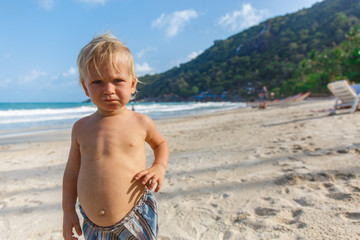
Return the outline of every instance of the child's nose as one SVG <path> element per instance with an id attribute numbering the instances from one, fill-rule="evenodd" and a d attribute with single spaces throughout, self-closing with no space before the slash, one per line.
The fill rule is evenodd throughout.
<path id="1" fill-rule="evenodd" d="M 112 83 L 107 83 L 105 86 L 104 92 L 106 93 L 104 94 L 113 94 L 114 92 L 114 87 Z"/>

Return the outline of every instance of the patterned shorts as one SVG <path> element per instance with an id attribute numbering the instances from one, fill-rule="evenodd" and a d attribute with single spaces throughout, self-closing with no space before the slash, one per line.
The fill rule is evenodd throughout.
<path id="1" fill-rule="evenodd" d="M 136 239 L 145 240 L 153 240 L 157 239 L 158 229 L 158 221 L 157 206 L 154 195 L 150 190 L 146 189 L 146 190 L 142 197 L 139 201 L 129 213 L 119 222 L 111 226 L 107 227 L 99 226 L 90 221 L 80 205 L 80 211 L 84 218 L 83 227 L 83 233 L 86 240 L 138 240 Z"/>

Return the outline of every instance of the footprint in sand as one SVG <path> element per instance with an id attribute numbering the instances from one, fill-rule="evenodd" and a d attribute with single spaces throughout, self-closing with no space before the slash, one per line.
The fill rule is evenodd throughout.
<path id="1" fill-rule="evenodd" d="M 304 207 L 308 207 L 313 206 L 315 205 L 311 203 L 305 198 L 304 197 L 297 199 L 293 199 L 295 202 Z"/>
<path id="2" fill-rule="evenodd" d="M 240 239 L 240 237 L 244 236 L 242 235 L 237 231 L 235 230 L 229 230 L 225 232 L 221 238 L 221 234 L 220 237 L 221 239 L 226 240 L 231 240 Z"/>
<path id="3" fill-rule="evenodd" d="M 334 175 L 336 179 L 340 179 L 346 181 L 353 179 L 357 178 L 356 177 L 354 174 L 350 173 L 344 173 L 338 172 Z"/>
<path id="4" fill-rule="evenodd" d="M 231 220 L 234 225 L 237 224 L 244 223 L 247 219 L 247 218 L 251 216 L 251 214 L 246 212 L 239 212 L 235 218 L 234 216 Z"/>
<path id="5" fill-rule="evenodd" d="M 292 211 L 292 217 L 297 218 L 298 218 L 303 214 L 303 210 L 301 209 L 296 209 Z"/>
<path id="6" fill-rule="evenodd" d="M 360 220 L 360 212 L 348 212 L 341 214 L 346 218 L 350 220 L 358 220 L 356 221 Z"/>
<path id="7" fill-rule="evenodd" d="M 279 160 L 273 164 L 281 167 L 281 171 L 286 172 L 293 172 L 296 170 L 302 170 L 302 171 L 307 169 L 305 165 L 305 162 L 296 158 L 288 157 L 290 158 L 288 158 L 284 160 Z"/>
<path id="8" fill-rule="evenodd" d="M 255 209 L 255 214 L 259 216 L 275 216 L 277 215 L 279 211 L 275 209 L 269 208 L 265 208 L 259 207 Z"/>
<path id="9" fill-rule="evenodd" d="M 293 224 L 296 224 L 298 229 L 303 228 L 307 226 L 307 224 L 299 220 L 302 214 L 304 213 L 302 209 L 296 209 L 292 211 L 292 217 L 294 218 L 293 220 Z"/>
<path id="10" fill-rule="evenodd" d="M 278 220 L 281 220 L 279 221 L 288 225 L 293 225 L 297 227 L 298 229 L 303 228 L 304 228 L 308 225 L 300 220 L 300 219 L 304 212 L 301 208 L 299 209 L 294 209 L 287 213 L 291 214 L 287 216 L 289 217 L 283 217 Z"/>
<path id="11" fill-rule="evenodd" d="M 341 192 L 335 192 L 327 194 L 327 198 L 328 197 L 335 200 L 348 201 L 352 200 L 352 195 L 350 194 L 345 193 Z"/>
<path id="12" fill-rule="evenodd" d="M 345 193 L 339 190 L 336 186 L 336 185 L 330 182 L 326 182 L 322 185 L 328 190 L 328 194 L 326 194 L 327 197 L 335 200 L 344 201 L 348 201 L 352 200 L 352 194 L 348 193 Z M 350 175 L 346 174 L 340 174 L 338 173 L 333 176 L 337 179 L 350 179 L 351 177 Z"/>
<path id="13" fill-rule="evenodd" d="M 359 193 L 360 192 L 360 188 L 356 186 L 350 185 L 349 187 L 351 191 L 352 192 Z"/>

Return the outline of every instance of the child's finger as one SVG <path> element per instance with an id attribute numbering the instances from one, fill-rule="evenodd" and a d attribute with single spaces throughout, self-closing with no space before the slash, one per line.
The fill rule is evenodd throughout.
<path id="1" fill-rule="evenodd" d="M 144 170 L 136 174 L 134 178 L 136 179 L 134 180 L 138 180 L 147 174 L 148 174 L 149 171 L 148 170 Z"/>
<path id="2" fill-rule="evenodd" d="M 149 172 L 150 173 L 146 174 L 142 181 L 143 184 L 145 184 L 155 175 L 153 173 Z"/>
<path id="3" fill-rule="evenodd" d="M 75 230 L 78 235 L 81 236 L 82 234 L 82 232 L 81 227 L 79 223 L 78 222 L 75 226 Z"/>
<path id="4" fill-rule="evenodd" d="M 154 176 L 151 180 L 150 189 L 152 190 L 158 182 L 159 178 L 156 176 Z"/>
<path id="5" fill-rule="evenodd" d="M 162 185 L 162 181 L 159 180 L 157 183 L 157 188 L 156 186 L 155 192 L 158 192 L 160 189 Z"/>

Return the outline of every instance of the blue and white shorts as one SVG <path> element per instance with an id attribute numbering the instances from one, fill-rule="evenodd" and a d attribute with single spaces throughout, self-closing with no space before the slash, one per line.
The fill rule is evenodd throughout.
<path id="1" fill-rule="evenodd" d="M 83 233 L 86 240 L 153 240 L 157 240 L 158 228 L 158 221 L 157 206 L 156 201 L 154 195 L 150 190 L 146 189 L 145 192 L 139 201 L 129 213 L 120 221 L 112 226 L 106 227 L 99 226 L 95 224 L 88 218 L 83 210 L 80 205 L 80 211 L 84 218 L 83 227 Z"/>

